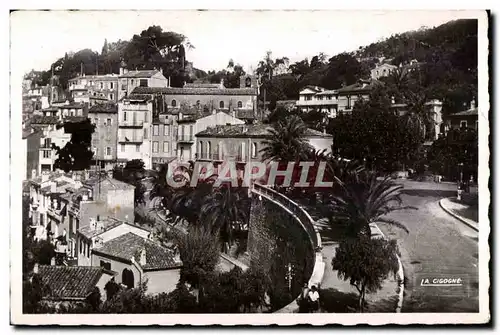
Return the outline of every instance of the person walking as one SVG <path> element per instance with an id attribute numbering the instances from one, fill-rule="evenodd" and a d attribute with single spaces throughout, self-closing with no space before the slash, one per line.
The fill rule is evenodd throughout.
<path id="1" fill-rule="evenodd" d="M 316 287 L 317 286 L 312 285 L 311 290 L 308 294 L 310 305 L 310 309 L 313 313 L 318 311 L 320 302 L 319 301 L 319 293 Z"/>
<path id="2" fill-rule="evenodd" d="M 308 285 L 309 284 L 305 283 L 304 284 L 300 298 L 299 305 L 299 312 L 302 313 L 308 313 L 310 308 L 309 297 L 309 290 Z"/>

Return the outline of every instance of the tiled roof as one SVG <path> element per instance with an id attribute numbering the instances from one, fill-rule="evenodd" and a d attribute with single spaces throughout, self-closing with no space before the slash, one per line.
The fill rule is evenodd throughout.
<path id="1" fill-rule="evenodd" d="M 208 127 L 207 129 L 196 134 L 197 137 L 204 136 L 213 137 L 266 137 L 270 135 L 269 131 L 272 127 L 267 124 L 256 124 L 252 125 L 223 125 L 212 127 Z M 332 137 L 328 134 L 323 134 L 322 132 L 308 128 L 305 135 L 307 136 L 311 136 Z"/>
<path id="2" fill-rule="evenodd" d="M 94 80 L 112 80 L 116 81 L 118 77 L 118 75 L 116 74 L 108 74 L 104 75 L 88 75 L 76 77 L 69 80 L 70 82 L 81 79 Z"/>
<path id="3" fill-rule="evenodd" d="M 66 116 L 65 118 L 64 116 L 64 121 L 67 122 L 81 122 L 86 120 L 88 118 L 84 116 Z"/>
<path id="4" fill-rule="evenodd" d="M 134 92 L 127 97 L 122 98 L 121 100 L 133 100 L 144 101 L 148 101 L 152 99 L 152 95 L 148 94 L 138 94 L 134 93 L 135 91 L 134 89 Z"/>
<path id="5" fill-rule="evenodd" d="M 154 94 L 191 95 L 189 94 L 198 95 L 257 95 L 257 88 L 191 88 L 184 88 L 162 87 L 136 87 L 132 93 L 133 94 Z"/>
<path id="6" fill-rule="evenodd" d="M 348 93 L 355 92 L 353 93 L 360 92 L 364 92 L 369 91 L 374 88 L 373 87 L 382 82 L 375 80 L 368 80 L 370 81 L 362 82 L 358 82 L 352 85 L 346 86 L 336 90 L 338 94 Z"/>
<path id="7" fill-rule="evenodd" d="M 115 104 L 110 103 L 107 103 L 103 104 L 97 104 L 93 106 L 89 109 L 89 113 L 117 113 L 118 109 L 117 105 Z"/>
<path id="8" fill-rule="evenodd" d="M 150 232 L 149 228 L 137 225 L 133 223 L 120 220 L 113 217 L 101 217 L 99 220 L 100 229 L 96 229 L 92 230 L 90 226 L 86 226 L 79 229 L 77 231 L 87 238 L 90 239 L 101 234 L 117 227 L 124 224 L 141 229 L 145 231 Z"/>
<path id="9" fill-rule="evenodd" d="M 469 109 L 465 111 L 463 111 L 449 115 L 449 117 L 469 116 L 478 116 L 478 109 L 477 107 L 475 108 Z"/>
<path id="10" fill-rule="evenodd" d="M 174 253 L 161 245 L 132 233 L 127 233 L 105 243 L 102 247 L 94 249 L 94 252 L 101 254 L 112 256 L 129 261 L 134 257 L 135 261 L 141 265 L 144 270 L 154 270 L 174 268 L 182 265 L 182 263 L 176 261 L 174 257 Z M 146 262 L 144 265 L 140 263 L 140 256 L 143 249 L 145 250 L 146 258 Z"/>
<path id="11" fill-rule="evenodd" d="M 49 294 L 43 298 L 46 299 L 55 300 L 78 299 L 85 299 L 90 295 L 104 272 L 103 268 L 97 267 L 73 266 L 57 266 L 39 265 L 39 275 L 43 283 L 50 288 Z"/>
<path id="12" fill-rule="evenodd" d="M 220 88 L 220 84 L 214 83 L 186 83 L 184 86 L 184 88 Z"/>
<path id="13" fill-rule="evenodd" d="M 53 116 L 33 115 L 31 119 L 29 120 L 30 124 L 58 124 L 59 122 L 58 118 L 54 116 Z"/>
<path id="14" fill-rule="evenodd" d="M 148 78 L 153 76 L 161 72 L 157 70 L 140 70 L 134 71 L 136 70 L 132 71 L 128 71 L 128 72 L 124 74 L 119 76 L 119 78 Z"/>
<path id="15" fill-rule="evenodd" d="M 81 103 L 76 103 L 72 102 L 74 103 L 68 103 L 70 104 L 58 106 L 58 108 L 65 109 L 75 109 L 84 108 L 85 104 Z"/>
<path id="16" fill-rule="evenodd" d="M 93 186 L 99 183 L 101 183 L 101 190 L 110 189 L 127 190 L 136 188 L 132 185 L 113 178 L 111 178 L 107 176 L 93 176 L 83 181 L 82 184 L 90 186 Z"/>

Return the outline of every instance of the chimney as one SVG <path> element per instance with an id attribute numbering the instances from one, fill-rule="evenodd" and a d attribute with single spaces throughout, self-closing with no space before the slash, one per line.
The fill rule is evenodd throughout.
<path id="1" fill-rule="evenodd" d="M 39 264 L 37 263 L 35 263 L 33 268 L 33 272 L 34 274 L 38 274 L 39 272 Z"/>
<path id="2" fill-rule="evenodd" d="M 144 246 L 143 249 L 141 251 L 140 255 L 139 264 L 142 266 L 146 265 L 147 261 L 146 256 L 146 251 Z"/>
<path id="3" fill-rule="evenodd" d="M 476 108 L 476 103 L 474 99 L 470 102 L 470 109 L 472 109 Z"/>

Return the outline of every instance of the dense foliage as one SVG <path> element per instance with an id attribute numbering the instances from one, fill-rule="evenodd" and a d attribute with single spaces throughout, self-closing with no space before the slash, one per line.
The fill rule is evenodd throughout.
<path id="1" fill-rule="evenodd" d="M 73 171 L 82 171 L 90 168 L 93 155 L 91 148 L 92 133 L 95 131 L 95 126 L 91 123 L 90 119 L 85 119 L 84 121 L 76 122 L 65 122 L 63 126 L 65 133 L 71 134 L 71 139 L 61 148 L 52 143 L 52 148 L 56 150 L 57 158 L 54 163 L 54 169 L 60 169 L 66 172 Z"/>

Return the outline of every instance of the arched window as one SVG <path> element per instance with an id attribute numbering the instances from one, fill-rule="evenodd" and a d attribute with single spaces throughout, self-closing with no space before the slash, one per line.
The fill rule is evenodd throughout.
<path id="1" fill-rule="evenodd" d="M 201 141 L 199 142 L 200 148 L 199 147 L 200 154 L 200 158 L 203 158 L 204 156 L 204 147 L 203 143 L 204 145 L 203 141 Z"/>
<path id="2" fill-rule="evenodd" d="M 134 276 L 133 272 L 127 269 L 124 269 L 122 273 L 122 284 L 128 287 L 129 289 L 134 287 Z"/>
<path id="3" fill-rule="evenodd" d="M 207 153 L 207 157 L 205 158 L 211 158 L 210 155 L 212 154 L 211 151 L 211 142 L 209 141 L 207 141 L 207 149 L 206 147 L 207 151 L 206 149 Z"/>
<path id="4" fill-rule="evenodd" d="M 174 98 L 171 102 L 171 106 L 174 107 L 176 107 L 176 101 Z"/>
<path id="5" fill-rule="evenodd" d="M 254 142 L 252 144 L 252 158 L 256 158 L 257 156 L 257 144 L 258 143 Z"/>
<path id="6" fill-rule="evenodd" d="M 238 101 L 237 106 L 238 108 L 242 108 L 242 101 Z"/>
<path id="7" fill-rule="evenodd" d="M 220 101 L 219 106 L 220 108 L 224 108 L 224 101 Z"/>

